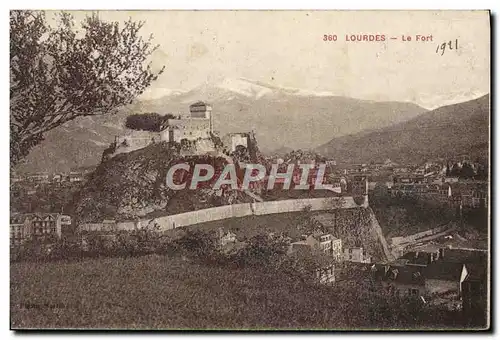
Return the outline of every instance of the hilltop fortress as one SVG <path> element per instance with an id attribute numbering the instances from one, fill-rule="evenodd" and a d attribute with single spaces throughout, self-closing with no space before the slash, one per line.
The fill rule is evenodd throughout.
<path id="1" fill-rule="evenodd" d="M 108 157 L 141 149 L 151 144 L 159 142 L 174 142 L 181 144 L 181 153 L 185 155 L 216 154 L 220 152 L 224 152 L 228 154 L 235 151 L 238 146 L 248 148 L 251 142 L 255 138 L 253 132 L 230 133 L 226 135 L 221 139 L 213 128 L 212 111 L 212 106 L 202 101 L 199 101 L 189 106 L 189 114 L 184 115 L 180 115 L 172 119 L 168 119 L 161 127 L 161 131 L 157 132 L 138 130 L 129 130 L 126 135 L 119 136 L 115 136 L 114 150 Z"/>

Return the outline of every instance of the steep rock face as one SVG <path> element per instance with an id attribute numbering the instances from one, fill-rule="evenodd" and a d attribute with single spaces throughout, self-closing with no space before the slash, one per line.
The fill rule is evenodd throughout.
<path id="1" fill-rule="evenodd" d="M 226 156 L 198 155 L 183 155 L 179 145 L 161 142 L 152 144 L 144 148 L 127 153 L 119 154 L 111 158 L 103 157 L 103 160 L 80 191 L 74 196 L 72 204 L 67 208 L 76 216 L 77 222 L 98 222 L 104 219 L 130 220 L 175 214 L 234 203 L 244 203 L 253 202 L 247 195 L 236 190 L 225 189 L 223 195 L 221 190 L 214 190 L 211 185 L 216 179 L 206 185 L 195 190 L 189 189 L 190 179 L 195 164 L 210 164 L 214 166 L 216 174 L 222 172 L 223 167 L 233 160 Z M 181 181 L 187 183 L 186 189 L 175 191 L 167 186 L 166 177 L 169 168 L 175 164 L 180 162 L 189 164 L 191 170 L 191 174 L 185 174 Z"/>
<path id="2" fill-rule="evenodd" d="M 158 143 L 130 153 L 118 155 L 100 164 L 92 175 L 87 183 L 74 198 L 73 207 L 75 213 L 80 221 L 97 221 L 107 218 L 116 218 L 120 219 L 135 218 L 164 207 L 173 193 L 167 186 L 165 179 L 169 164 L 179 156 L 176 148 L 165 143 Z"/>

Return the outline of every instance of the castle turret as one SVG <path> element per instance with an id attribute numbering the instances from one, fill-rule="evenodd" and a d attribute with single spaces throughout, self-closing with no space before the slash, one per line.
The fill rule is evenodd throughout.
<path id="1" fill-rule="evenodd" d="M 208 104 L 201 101 L 200 101 L 190 105 L 190 108 L 191 118 L 201 118 L 208 119 L 209 121 L 209 127 L 211 133 L 213 131 L 212 118 L 211 114 L 212 110 L 212 106 Z"/>

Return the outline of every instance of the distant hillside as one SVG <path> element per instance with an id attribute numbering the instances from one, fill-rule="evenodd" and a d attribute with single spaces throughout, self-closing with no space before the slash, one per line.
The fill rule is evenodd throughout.
<path id="1" fill-rule="evenodd" d="M 172 113 L 187 113 L 189 105 L 198 100 L 205 100 L 212 104 L 213 108 L 214 129 L 223 134 L 230 132 L 237 132 L 254 130 L 260 149 L 264 151 L 273 150 L 281 146 L 293 149 L 310 149 L 327 142 L 331 138 L 359 132 L 366 129 L 374 129 L 384 127 L 396 122 L 402 122 L 417 116 L 426 110 L 413 103 L 391 102 L 376 102 L 336 96 L 328 93 L 282 88 L 244 79 L 228 79 L 218 84 L 201 86 L 188 92 L 180 93 L 175 92 L 155 100 L 139 101 L 125 108 L 116 116 L 80 118 L 48 133 L 45 141 L 31 152 L 23 165 L 17 168 L 22 171 L 67 171 L 73 167 L 98 164 L 103 151 L 116 136 L 124 133 L 124 121 L 126 116 L 133 113 L 157 112 L 161 114 Z"/>
<path id="2" fill-rule="evenodd" d="M 123 123 L 114 123 L 113 120 L 122 118 L 118 116 L 100 117 L 87 117 L 76 119 L 75 121 L 69 122 L 47 133 L 43 142 L 34 148 L 23 162 L 16 169 L 21 172 L 35 172 L 39 171 L 54 172 L 67 172 L 74 168 L 85 166 L 92 166 L 99 163 L 103 152 L 114 139 L 115 135 L 120 135 L 124 133 Z"/>
<path id="3" fill-rule="evenodd" d="M 484 159 L 488 158 L 489 132 L 489 116 L 490 112 L 489 95 L 484 96 L 470 101 L 442 107 L 420 115 L 406 122 L 375 130 L 371 130 L 333 139 L 329 142 L 315 149 L 322 154 L 333 157 L 339 161 L 346 162 L 359 162 L 382 161 L 388 158 L 397 162 L 421 162 L 430 158 L 449 157 L 464 154 Z"/>

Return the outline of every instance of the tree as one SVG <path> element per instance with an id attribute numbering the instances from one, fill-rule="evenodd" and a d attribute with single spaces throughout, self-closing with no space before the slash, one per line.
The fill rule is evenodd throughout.
<path id="1" fill-rule="evenodd" d="M 281 236 L 275 236 L 258 234 L 252 237 L 246 242 L 246 246 L 238 252 L 236 262 L 241 265 L 263 267 L 271 267 L 278 264 L 285 256 L 290 245 L 289 240 Z"/>
<path id="2" fill-rule="evenodd" d="M 215 256 L 217 252 L 217 246 L 215 237 L 211 234 L 200 230 L 194 230 L 188 229 L 185 234 L 174 242 L 174 246 L 183 254 L 196 260 L 208 260 Z"/>
<path id="3" fill-rule="evenodd" d="M 128 20 L 121 28 L 118 22 L 107 22 L 100 20 L 96 13 L 86 17 L 81 24 L 81 31 L 76 29 L 73 18 L 69 13 L 63 12 L 59 13 L 56 27 L 49 26 L 43 11 L 11 10 L 10 21 L 10 97 L 11 165 L 15 165 L 27 155 L 31 149 L 43 140 L 44 133 L 78 117 L 111 114 L 121 107 L 132 102 L 140 94 L 163 72 L 163 68 L 157 72 L 152 70 L 148 59 L 159 46 L 152 44 L 152 36 L 145 40 L 139 33 L 144 23 Z"/>
<path id="4" fill-rule="evenodd" d="M 461 168 L 459 164 L 458 163 L 454 163 L 450 171 L 450 176 L 455 177 L 459 177 L 461 172 Z"/>
<path id="5" fill-rule="evenodd" d="M 461 170 L 460 175 L 461 178 L 467 179 L 472 178 L 475 176 L 475 172 L 471 165 L 468 163 L 464 163 Z"/>
<path id="6" fill-rule="evenodd" d="M 155 132 L 160 132 L 166 125 L 168 119 L 173 119 L 174 117 L 172 114 L 160 115 L 157 113 L 145 113 L 143 114 L 135 114 L 131 115 L 126 118 L 125 127 L 130 129 L 137 130 L 141 130 Z"/>
<path id="7" fill-rule="evenodd" d="M 248 150 L 245 146 L 241 145 L 237 145 L 234 152 L 231 155 L 233 159 L 235 162 L 236 163 L 242 162 L 247 163 L 250 161 L 250 156 Z"/>

